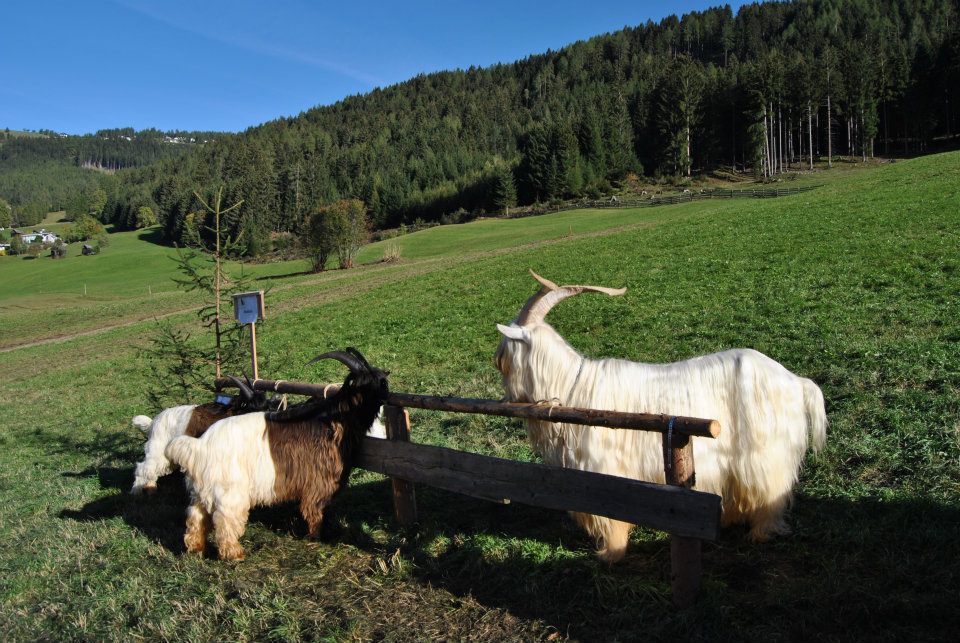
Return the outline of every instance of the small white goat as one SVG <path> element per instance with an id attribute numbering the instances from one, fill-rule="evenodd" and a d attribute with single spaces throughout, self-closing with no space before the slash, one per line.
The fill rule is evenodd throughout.
<path id="1" fill-rule="evenodd" d="M 241 559 L 245 555 L 239 540 L 244 531 L 251 507 L 298 500 L 311 537 L 319 536 L 326 506 L 348 478 L 352 467 L 353 456 L 388 395 L 386 373 L 370 366 L 354 348 L 346 352 L 331 352 L 317 357 L 338 359 L 351 369 L 342 387 L 327 399 L 314 398 L 282 412 L 253 413 L 221 420 L 212 426 L 199 438 L 180 436 L 171 441 L 165 451 L 166 457 L 184 469 L 192 502 L 188 509 L 184 541 L 188 552 L 203 553 L 207 534 L 212 526 L 221 559 Z"/>
<path id="2" fill-rule="evenodd" d="M 264 393 L 255 391 L 249 385 L 234 377 L 229 377 L 240 390 L 228 403 L 213 402 L 199 405 L 183 405 L 164 409 L 153 419 L 144 415 L 135 416 L 131 423 L 148 435 L 144 448 L 145 458 L 135 466 L 135 479 L 130 492 L 135 495 L 155 492 L 159 478 L 172 472 L 174 467 L 164 455 L 164 449 L 171 440 L 181 435 L 200 436 L 216 421 L 236 415 L 275 408 L 277 404 L 276 399 L 268 399 Z"/>
<path id="3" fill-rule="evenodd" d="M 811 437 L 815 452 L 825 443 L 827 423 L 822 393 L 813 381 L 796 376 L 771 358 L 751 349 L 731 350 L 668 364 L 637 363 L 619 359 L 589 359 L 576 352 L 543 318 L 561 300 L 587 291 L 619 296 L 626 290 L 589 286 L 559 286 L 530 272 L 543 286 L 525 305 L 511 326 L 497 325 L 503 337 L 495 356 L 509 401 L 523 402 L 556 400 L 567 406 L 619 411 L 691 416 L 719 420 L 721 428 L 719 439 L 693 438 L 696 488 L 722 496 L 722 523 L 750 522 L 752 539 L 759 541 L 790 532 L 784 518 Z M 662 483 L 664 479 L 661 437 L 659 433 L 532 421 L 527 422 L 529 440 L 549 464 Z M 602 517 L 575 513 L 572 517 L 598 541 L 600 559 L 613 563 L 624 556 L 631 524 Z"/>

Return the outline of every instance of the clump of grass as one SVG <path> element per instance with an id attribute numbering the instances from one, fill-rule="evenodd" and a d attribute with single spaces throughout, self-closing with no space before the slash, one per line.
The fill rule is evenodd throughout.
<path id="1" fill-rule="evenodd" d="M 390 242 L 384 245 L 382 263 L 396 263 L 401 260 L 402 252 L 400 245 L 394 242 Z"/>

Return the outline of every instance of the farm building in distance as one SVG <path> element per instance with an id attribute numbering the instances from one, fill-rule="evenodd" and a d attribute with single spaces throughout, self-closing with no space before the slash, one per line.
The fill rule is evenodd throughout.
<path id="1" fill-rule="evenodd" d="M 41 243 L 54 243 L 59 240 L 59 236 L 52 232 L 47 231 L 43 228 L 38 231 L 27 233 L 20 233 L 19 235 L 22 241 L 27 244 L 38 242 Z"/>

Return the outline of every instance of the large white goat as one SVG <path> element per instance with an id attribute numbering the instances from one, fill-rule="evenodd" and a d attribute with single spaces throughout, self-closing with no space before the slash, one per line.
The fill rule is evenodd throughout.
<path id="1" fill-rule="evenodd" d="M 567 406 L 608 410 L 690 416 L 719 420 L 721 428 L 719 439 L 693 438 L 696 488 L 722 496 L 722 523 L 749 522 L 751 538 L 759 542 L 790 531 L 784 519 L 810 439 L 816 452 L 825 443 L 827 423 L 822 392 L 813 381 L 797 376 L 772 359 L 752 349 L 735 349 L 668 364 L 637 363 L 620 359 L 590 359 L 579 354 L 543 319 L 552 307 L 564 299 L 587 291 L 619 296 L 626 290 L 589 286 L 559 286 L 531 272 L 543 286 L 526 304 L 511 325 L 496 325 L 503 336 L 495 357 L 508 399 L 518 402 L 556 401 Z M 529 440 L 549 464 L 661 483 L 665 480 L 661 437 L 659 433 L 532 421 L 527 422 Z M 631 524 L 602 517 L 575 513 L 572 517 L 598 541 L 600 559 L 613 563 L 624 556 Z"/>

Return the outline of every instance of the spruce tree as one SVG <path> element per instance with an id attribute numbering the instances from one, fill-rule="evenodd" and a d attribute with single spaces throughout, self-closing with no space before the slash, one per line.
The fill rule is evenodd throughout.
<path id="1" fill-rule="evenodd" d="M 509 215 L 509 208 L 514 207 L 517 202 L 517 194 L 512 169 L 505 163 L 498 163 L 494 168 L 494 172 L 491 191 L 491 202 L 496 210 L 505 215 Z"/>

